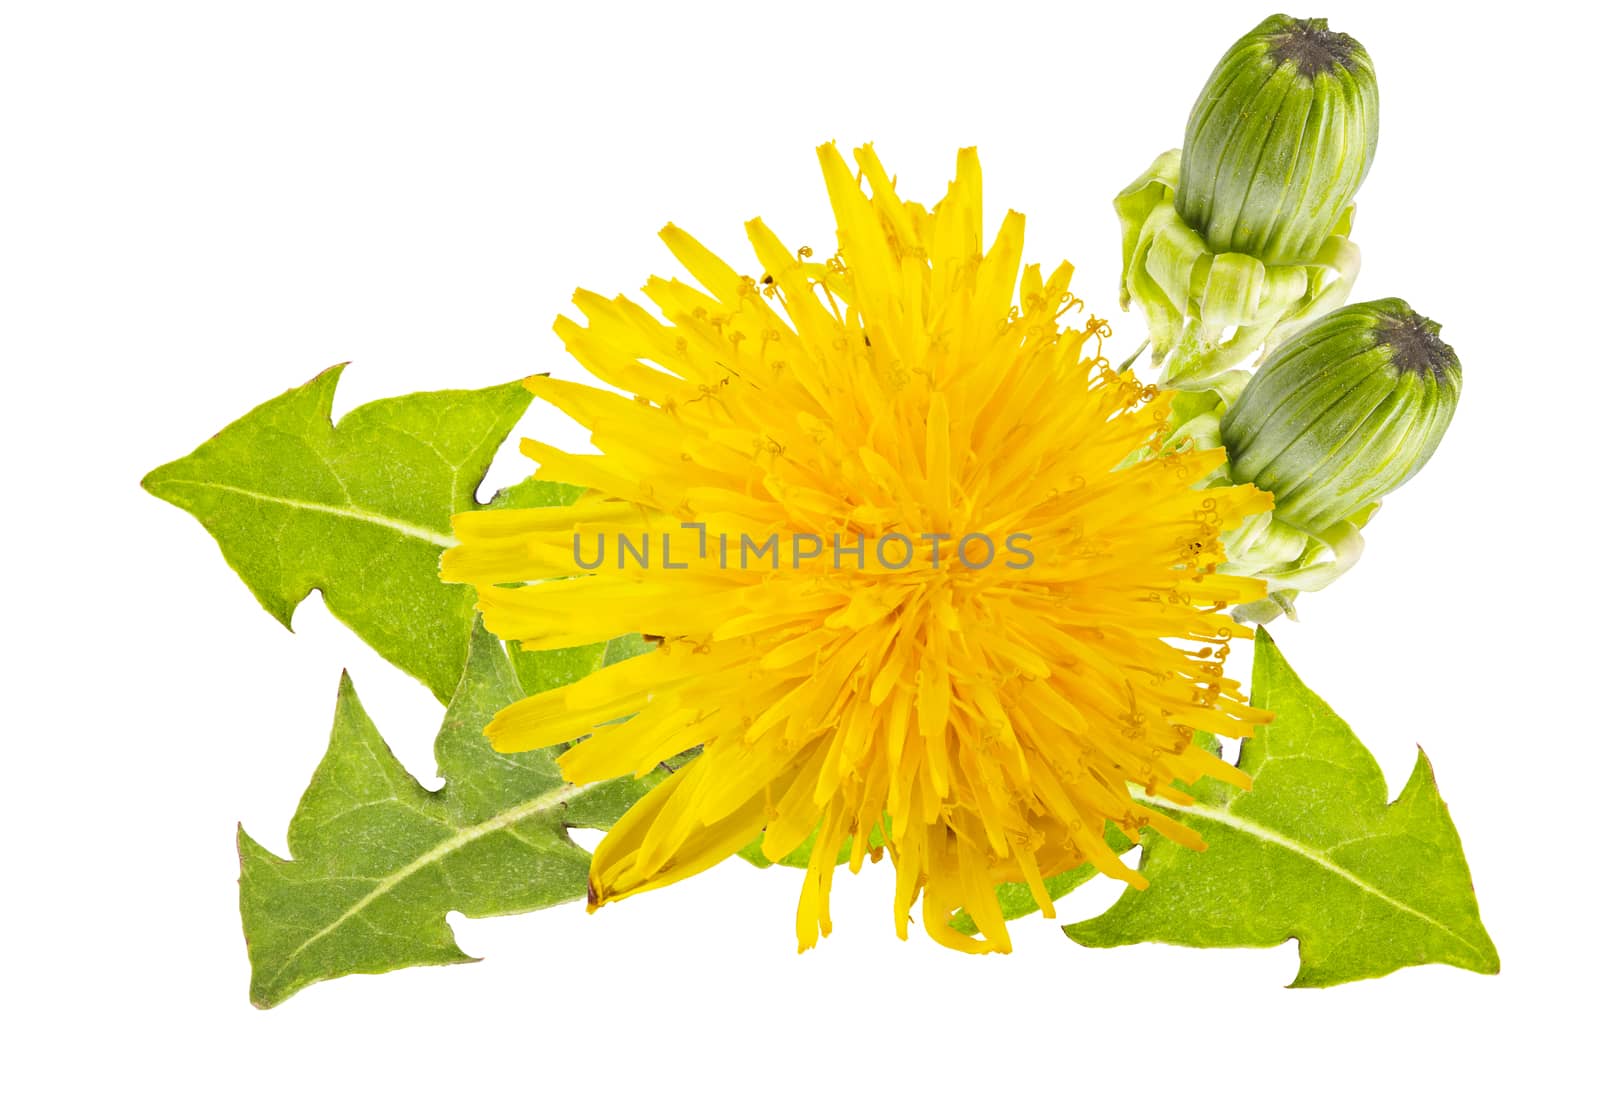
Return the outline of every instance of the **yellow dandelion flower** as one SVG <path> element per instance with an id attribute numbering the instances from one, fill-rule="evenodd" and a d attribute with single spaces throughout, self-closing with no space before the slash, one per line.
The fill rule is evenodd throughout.
<path id="1" fill-rule="evenodd" d="M 870 146 L 856 151 L 857 173 L 830 143 L 818 152 L 838 231 L 838 254 L 825 262 L 787 248 L 759 218 L 746 224 L 762 276 L 742 276 L 675 226 L 661 236 L 700 287 L 652 277 L 643 290 L 667 322 L 628 299 L 576 293 L 587 326 L 561 317 L 555 328 L 574 358 L 611 390 L 539 376 L 527 385 L 590 429 L 598 455 L 576 455 L 524 440 L 541 477 L 588 488 L 573 507 L 459 514 L 443 576 L 476 585 L 487 627 L 532 649 L 558 649 L 635 631 L 653 637 L 653 651 L 505 708 L 486 729 L 496 749 L 515 752 L 584 738 L 560 756 L 564 775 L 577 784 L 647 772 L 690 749 L 701 750 L 633 807 L 601 842 L 590 869 L 591 907 L 693 876 L 755 840 L 776 861 L 814 835 L 796 923 L 802 951 L 829 932 L 828 891 L 842 847 L 859 870 L 876 828 L 897 872 L 893 914 L 902 939 L 919 895 L 924 928 L 940 943 L 967 951 L 1010 951 L 995 884 L 1026 881 L 1047 915 L 1053 910 L 1042 879 L 1083 863 L 1142 886 L 1104 841 L 1108 821 L 1134 840 L 1147 828 L 1199 849 L 1196 835 L 1130 796 L 1130 783 L 1176 803 L 1190 800 L 1173 782 L 1244 777 L 1194 742 L 1197 731 L 1238 737 L 1262 719 L 1221 671 L 1233 625 L 1223 609 L 1262 594 L 1258 582 L 1219 574 L 1219 532 L 1271 503 L 1252 487 L 1194 488 L 1223 459 L 1220 450 L 1147 454 L 1165 432 L 1166 397 L 1109 368 L 1099 353 L 1103 322 L 1069 328 L 1071 267 L 1021 266 L 1023 216 L 1010 212 L 985 252 L 976 151 L 960 152 L 955 179 L 933 210 L 902 199 Z M 983 937 L 966 937 L 949 924 L 958 908 L 971 913 Z"/>

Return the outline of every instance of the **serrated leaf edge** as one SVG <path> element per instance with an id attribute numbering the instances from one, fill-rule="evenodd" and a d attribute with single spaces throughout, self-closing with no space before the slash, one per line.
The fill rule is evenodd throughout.
<path id="1" fill-rule="evenodd" d="M 1414 916 L 1450 936 L 1484 959 L 1489 967 L 1498 967 L 1498 957 L 1492 948 L 1486 951 L 1442 922 L 1379 889 L 1317 850 L 1281 833 L 1232 813 L 1198 804 L 1182 805 L 1149 796 L 1133 785 L 1128 788 L 1134 799 L 1165 811 L 1187 815 L 1217 823 L 1300 856 L 1355 887 L 1404 913 Z M 1426 763 L 1426 758 L 1419 750 L 1420 761 Z M 1072 926 L 1062 928 L 1070 933 Z"/>
<path id="2" fill-rule="evenodd" d="M 461 829 L 454 835 L 441 841 L 400 868 L 385 875 L 381 881 L 337 917 L 304 941 L 280 961 L 278 972 L 255 992 L 266 996 L 306 950 L 335 931 L 396 888 L 408 878 L 482 837 L 508 828 L 529 817 L 564 805 L 600 784 L 583 785 L 567 784 L 505 810 L 473 826 Z M 247 837 L 241 826 L 240 837 Z"/>

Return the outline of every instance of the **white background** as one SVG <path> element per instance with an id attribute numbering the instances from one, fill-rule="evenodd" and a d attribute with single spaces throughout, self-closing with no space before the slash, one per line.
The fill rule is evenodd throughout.
<path id="1" fill-rule="evenodd" d="M 836 884 L 834 937 L 803 957 L 792 951 L 797 874 L 727 863 L 696 880 L 587 916 L 578 904 L 515 919 L 452 922 L 478 964 L 320 983 L 270 1013 L 251 1009 L 236 904 L 235 821 L 280 853 L 288 817 L 324 747 L 342 666 L 400 757 L 432 786 L 431 739 L 441 711 L 423 688 L 381 661 L 310 599 L 289 634 L 260 609 L 192 518 L 139 492 L 138 479 L 256 404 L 349 359 L 336 410 L 415 389 L 477 387 L 567 365 L 549 326 L 575 286 L 630 292 L 670 260 L 652 233 L 671 218 L 747 268 L 740 223 L 760 213 L 789 241 L 832 245 L 813 145 L 873 140 L 907 196 L 939 197 L 961 144 L 980 145 L 992 225 L 1009 205 L 1029 213 L 1029 260 L 1078 263 L 1077 291 L 1112 313 L 1119 246 L 1109 198 L 1180 136 L 1190 102 L 1221 50 L 1272 9 L 1261 4 L 606 4 L 79 4 L 7 2 L 0 32 L 0 305 L 3 309 L 6 637 L 4 1056 L 15 1089 L 76 1088 L 137 1075 L 166 1088 L 787 1088 L 1177 1088 L 1492 1087 L 1578 1076 L 1594 1010 L 1595 841 L 1594 340 L 1593 15 L 1523 3 L 1501 14 L 1426 15 L 1396 3 L 1324 3 L 1318 12 L 1366 42 L 1381 74 L 1383 135 L 1355 233 L 1366 257 L 1357 298 L 1401 295 L 1438 320 L 1465 363 L 1465 402 L 1436 460 L 1379 515 L 1360 567 L 1275 632 L 1293 664 L 1355 725 L 1398 791 L 1420 742 L 1432 756 L 1505 966 L 1496 979 L 1433 966 L 1324 991 L 1290 991 L 1295 943 L 1271 950 L 1079 949 L 1040 919 L 1018 924 L 1014 956 L 974 959 L 891 936 L 887 866 Z M 1063 922 L 1092 915 L 1116 894 L 1102 879 L 1064 903 Z M 577 444 L 576 432 L 537 406 L 520 431 Z M 512 451 L 492 471 L 491 489 L 527 472 Z M 1137 344 L 1139 320 L 1121 316 L 1111 352 Z"/>

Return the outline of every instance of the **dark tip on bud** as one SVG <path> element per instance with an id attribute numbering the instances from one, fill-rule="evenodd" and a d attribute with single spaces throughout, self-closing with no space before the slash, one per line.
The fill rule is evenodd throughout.
<path id="1" fill-rule="evenodd" d="M 1266 53 L 1277 65 L 1294 64 L 1305 77 L 1313 78 L 1336 67 L 1350 68 L 1353 56 L 1361 48 L 1358 42 L 1348 35 L 1328 29 L 1328 21 L 1323 18 L 1294 19 L 1287 29 L 1274 36 Z"/>
<path id="2" fill-rule="evenodd" d="M 1375 343 L 1392 349 L 1391 365 L 1397 372 L 1442 380 L 1450 373 L 1459 374 L 1461 365 L 1455 351 L 1439 337 L 1442 326 L 1403 306 L 1399 312 L 1382 315 L 1374 334 Z"/>

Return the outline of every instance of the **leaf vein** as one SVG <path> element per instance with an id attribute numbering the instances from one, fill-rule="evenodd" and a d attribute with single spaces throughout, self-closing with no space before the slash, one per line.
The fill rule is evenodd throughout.
<path id="1" fill-rule="evenodd" d="M 1254 823 L 1231 812 L 1200 805 L 1181 805 L 1147 796 L 1138 788 L 1130 786 L 1130 792 L 1135 799 L 1166 810 L 1209 820 L 1287 850 L 1308 860 L 1369 895 L 1405 913 L 1416 917 L 1453 938 L 1479 956 L 1487 958 L 1491 955 L 1479 945 L 1469 940 L 1441 921 L 1379 889 L 1317 850 L 1281 833 Z"/>
<path id="2" fill-rule="evenodd" d="M 452 537 L 409 522 L 396 519 L 354 505 L 338 506 L 268 494 L 222 483 L 183 479 L 170 479 L 162 484 L 187 485 L 239 495 L 272 504 L 335 516 L 383 527 L 409 538 L 417 539 L 442 548 L 454 547 L 458 542 Z"/>
<path id="3" fill-rule="evenodd" d="M 391 892 L 407 879 L 478 839 L 511 826 L 529 817 L 565 804 L 591 787 L 565 783 L 555 789 L 506 809 L 475 825 L 460 829 L 455 835 L 443 840 L 404 865 L 388 874 L 366 894 L 346 908 L 340 915 L 307 938 L 284 958 L 276 975 L 268 982 L 267 987 L 274 985 L 287 974 L 300 954 L 347 922 L 361 915 L 375 902 Z"/>

